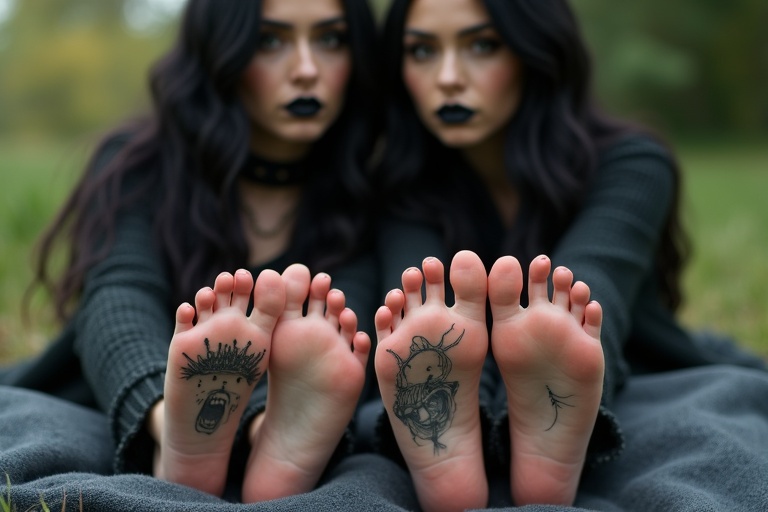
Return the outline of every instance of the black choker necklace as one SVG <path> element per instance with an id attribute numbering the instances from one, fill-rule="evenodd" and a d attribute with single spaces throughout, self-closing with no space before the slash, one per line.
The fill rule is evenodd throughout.
<path id="1" fill-rule="evenodd" d="M 253 183 L 272 186 L 290 186 L 299 184 L 303 182 L 306 174 L 303 159 L 296 162 L 280 163 L 267 160 L 250 153 L 241 171 L 240 176 Z"/>

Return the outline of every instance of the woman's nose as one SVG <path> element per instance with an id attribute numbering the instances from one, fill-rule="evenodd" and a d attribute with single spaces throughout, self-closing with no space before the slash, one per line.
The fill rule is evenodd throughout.
<path id="1" fill-rule="evenodd" d="M 464 86 L 464 74 L 457 54 L 454 50 L 444 51 L 441 59 L 438 77 L 438 85 L 442 88 L 451 90 L 460 88 Z"/>
<path id="2" fill-rule="evenodd" d="M 301 40 L 297 43 L 296 50 L 296 54 L 292 78 L 297 81 L 306 82 L 314 81 L 318 75 L 318 67 L 309 41 Z"/>

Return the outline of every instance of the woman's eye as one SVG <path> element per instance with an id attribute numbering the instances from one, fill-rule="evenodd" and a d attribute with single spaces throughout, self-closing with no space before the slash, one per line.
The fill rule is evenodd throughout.
<path id="1" fill-rule="evenodd" d="M 272 51 L 277 49 L 281 47 L 282 42 L 280 38 L 275 34 L 268 33 L 264 33 L 260 35 L 258 45 L 259 50 L 266 51 Z"/>
<path id="2" fill-rule="evenodd" d="M 407 55 L 417 61 L 425 61 L 430 59 L 435 53 L 434 48 L 427 44 L 421 43 L 412 43 L 414 44 L 407 45 L 405 49 Z"/>
<path id="3" fill-rule="evenodd" d="M 500 41 L 495 39 L 487 38 L 481 38 L 474 40 L 471 44 L 471 48 L 472 52 L 476 54 L 483 55 L 490 54 L 496 51 L 501 45 Z"/>
<path id="4" fill-rule="evenodd" d="M 327 32 L 323 33 L 319 38 L 319 42 L 322 47 L 326 49 L 332 50 L 337 49 L 345 45 L 347 41 L 347 35 L 344 31 L 337 30 Z"/>

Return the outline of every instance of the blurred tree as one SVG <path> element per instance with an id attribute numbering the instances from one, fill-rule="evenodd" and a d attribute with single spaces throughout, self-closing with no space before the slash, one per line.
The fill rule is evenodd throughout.
<path id="1" fill-rule="evenodd" d="M 39 134 L 61 137 L 75 137 L 98 130 L 142 109 L 146 103 L 146 79 L 148 66 L 167 44 L 172 31 L 168 30 L 175 20 L 169 16 L 151 30 L 137 30 L 127 23 L 126 14 L 135 0 L 25 0 L 14 4 L 4 25 L 0 42 L 0 105 L 2 112 L 0 135 L 29 136 Z"/>
<path id="2" fill-rule="evenodd" d="M 580 16 L 595 59 L 598 94 L 612 110 L 638 117 L 655 125 L 679 132 L 713 132 L 727 130 L 746 133 L 768 130 L 768 34 L 764 28 L 768 25 L 768 3 L 764 0 L 648 0 L 630 3 L 607 0 L 572 1 Z"/>

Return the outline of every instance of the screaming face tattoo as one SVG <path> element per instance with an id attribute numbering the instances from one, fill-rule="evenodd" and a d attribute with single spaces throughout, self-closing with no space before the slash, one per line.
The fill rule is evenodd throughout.
<path id="1" fill-rule="evenodd" d="M 247 354 L 251 344 L 250 340 L 243 349 L 238 349 L 236 339 L 231 345 L 219 343 L 216 352 L 211 351 L 209 339 L 205 339 L 206 352 L 204 357 L 199 354 L 196 361 L 183 353 L 189 364 L 181 368 L 181 378 L 188 380 L 197 379 L 196 402 L 202 406 L 195 424 L 196 431 L 211 435 L 221 424 L 226 423 L 230 415 L 239 405 L 240 394 L 236 391 L 245 391 L 261 377 L 259 365 L 266 352 L 266 348 L 258 353 Z"/>
<path id="2" fill-rule="evenodd" d="M 446 336 L 453 331 L 454 325 L 443 334 L 439 342 L 435 346 L 423 336 L 414 336 L 407 359 L 402 358 L 392 350 L 387 350 L 397 359 L 399 370 L 396 379 L 396 394 L 393 410 L 394 414 L 408 427 L 414 441 L 419 445 L 419 439 L 433 442 L 434 454 L 439 454 L 439 450 L 447 447 L 437 440 L 451 425 L 456 407 L 454 398 L 460 383 L 447 381 L 453 364 L 445 353 L 461 341 L 465 330 L 449 345 L 444 345 Z"/>

